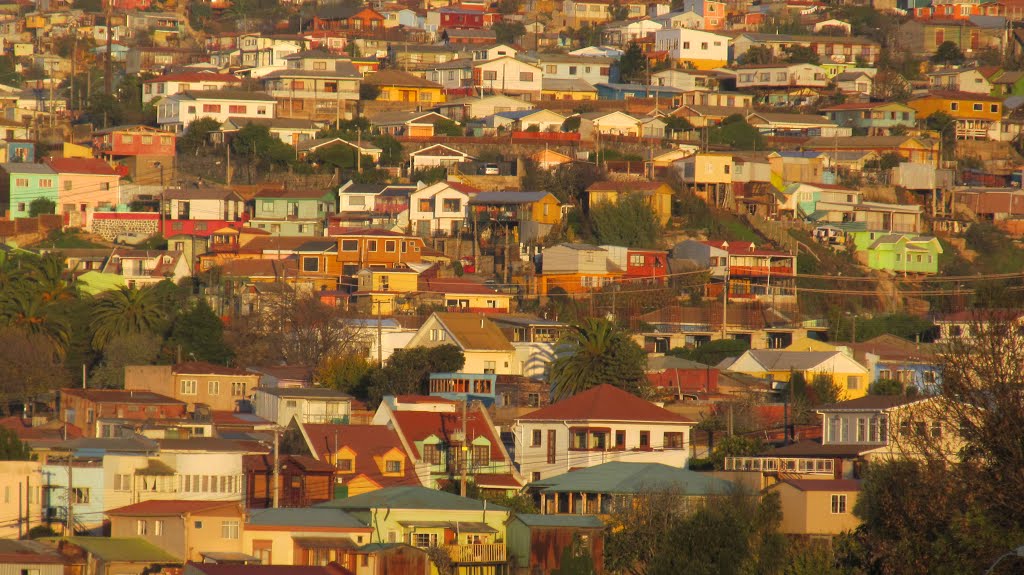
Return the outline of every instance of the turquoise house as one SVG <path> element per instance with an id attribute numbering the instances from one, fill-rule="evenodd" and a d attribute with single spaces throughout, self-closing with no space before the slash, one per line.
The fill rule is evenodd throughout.
<path id="1" fill-rule="evenodd" d="M 11 219 L 29 217 L 30 202 L 39 198 L 43 198 L 51 200 L 57 208 L 59 214 L 57 174 L 54 170 L 44 164 L 30 163 L 1 163 L 0 169 L 0 206 L 9 213 Z"/>
<path id="2" fill-rule="evenodd" d="M 870 268 L 895 273 L 922 274 L 938 274 L 939 256 L 943 251 L 936 237 L 911 234 L 860 231 L 851 233 L 858 257 Z"/>
<path id="3" fill-rule="evenodd" d="M 337 195 L 332 191 L 273 189 L 265 189 L 256 193 L 253 199 L 253 216 L 248 225 L 260 229 L 287 236 L 322 236 L 328 216 L 337 211 Z"/>

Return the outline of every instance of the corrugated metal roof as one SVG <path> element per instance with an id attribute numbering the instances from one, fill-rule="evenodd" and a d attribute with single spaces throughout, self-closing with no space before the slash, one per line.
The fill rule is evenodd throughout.
<path id="1" fill-rule="evenodd" d="M 724 494 L 732 488 L 733 483 L 707 474 L 657 463 L 610 462 L 584 469 L 570 472 L 530 484 L 540 488 L 542 493 L 601 493 L 624 494 L 638 493 L 655 489 L 677 489 L 689 496 Z"/>
<path id="2" fill-rule="evenodd" d="M 356 510 L 380 508 L 401 509 L 422 509 L 444 511 L 483 511 L 485 507 L 483 501 L 463 497 L 449 493 L 418 486 L 398 486 L 378 490 L 342 499 L 320 504 L 316 507 L 329 507 L 347 510 Z M 507 508 L 487 502 L 486 509 L 496 511 L 507 511 Z"/>
<path id="3" fill-rule="evenodd" d="M 263 526 L 304 527 L 329 527 L 342 529 L 363 528 L 367 526 L 341 509 L 331 508 L 270 508 L 250 510 L 246 525 Z"/>

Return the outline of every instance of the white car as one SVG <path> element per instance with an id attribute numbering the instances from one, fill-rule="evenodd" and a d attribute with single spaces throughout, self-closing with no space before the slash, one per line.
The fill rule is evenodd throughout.
<path id="1" fill-rule="evenodd" d="M 500 175 L 500 170 L 497 164 L 485 164 L 484 169 L 484 175 Z"/>

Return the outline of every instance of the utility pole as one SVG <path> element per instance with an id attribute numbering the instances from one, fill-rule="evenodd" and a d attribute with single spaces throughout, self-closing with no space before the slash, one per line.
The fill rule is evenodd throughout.
<path id="1" fill-rule="evenodd" d="M 66 518 L 65 535 L 74 535 L 73 488 L 73 474 L 72 455 L 70 451 L 68 452 L 67 467 L 68 480 L 67 493 L 67 505 Z"/>
<path id="2" fill-rule="evenodd" d="M 280 478 L 279 451 L 279 429 L 277 425 L 274 426 L 274 448 L 273 471 L 273 507 L 278 509 L 279 505 Z"/>
<path id="3" fill-rule="evenodd" d="M 111 60 L 113 27 L 112 20 L 112 0 L 106 0 L 105 12 L 106 18 L 106 38 L 105 69 L 105 76 L 104 80 L 105 84 L 105 91 L 108 96 L 112 94 L 113 83 L 112 82 L 112 58 Z"/>
<path id="4" fill-rule="evenodd" d="M 729 284 L 729 271 L 727 269 L 723 278 L 723 286 L 722 309 L 723 314 L 721 331 L 722 339 L 727 339 L 727 307 Z"/>
<path id="5" fill-rule="evenodd" d="M 467 432 L 467 405 L 469 400 L 467 395 L 462 404 L 462 439 L 460 448 L 462 452 L 461 466 L 460 496 L 467 497 L 467 473 L 468 463 Z"/>
<path id="6" fill-rule="evenodd" d="M 375 303 L 377 307 L 377 351 L 378 367 L 383 367 L 382 356 L 382 328 L 381 305 L 384 302 L 378 301 L 373 303 Z"/>

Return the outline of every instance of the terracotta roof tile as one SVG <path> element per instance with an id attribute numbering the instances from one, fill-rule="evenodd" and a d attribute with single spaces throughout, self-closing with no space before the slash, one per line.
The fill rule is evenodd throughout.
<path id="1" fill-rule="evenodd" d="M 412 444 L 423 440 L 432 435 L 439 437 L 446 442 L 453 441 L 453 437 L 462 429 L 462 412 L 451 412 L 445 413 L 413 411 L 394 411 L 393 416 L 401 433 L 405 436 L 407 443 Z M 467 441 L 472 442 L 475 438 L 483 436 L 489 440 L 491 447 L 491 459 L 500 461 L 505 459 L 501 446 L 501 442 L 493 428 L 479 411 L 478 407 L 467 414 L 466 425 Z"/>
<path id="2" fill-rule="evenodd" d="M 554 404 L 529 413 L 518 419 L 525 421 L 552 420 L 563 421 L 582 421 L 586 420 L 660 422 L 691 424 L 695 422 L 678 415 L 616 387 L 608 384 L 602 384 Z"/>
<path id="3" fill-rule="evenodd" d="M 382 487 L 402 485 L 421 485 L 411 465 L 407 465 L 405 477 L 385 477 L 374 458 L 395 449 L 405 453 L 401 440 L 394 429 L 380 425 L 303 424 L 306 434 L 321 462 L 333 462 L 335 450 L 347 447 L 356 453 L 353 473 L 342 475 L 348 479 L 362 474 Z"/>

